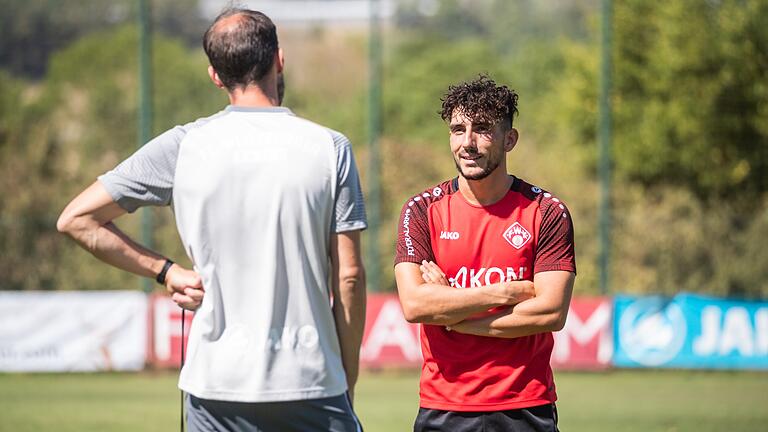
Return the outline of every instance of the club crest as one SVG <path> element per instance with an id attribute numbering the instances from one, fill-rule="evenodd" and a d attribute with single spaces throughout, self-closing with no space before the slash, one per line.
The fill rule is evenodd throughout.
<path id="1" fill-rule="evenodd" d="M 516 222 L 513 224 L 504 231 L 503 236 L 504 238 L 510 245 L 519 250 L 533 237 L 519 222 Z"/>

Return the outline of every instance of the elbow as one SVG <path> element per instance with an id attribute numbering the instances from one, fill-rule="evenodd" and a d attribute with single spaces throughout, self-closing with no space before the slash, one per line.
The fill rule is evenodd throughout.
<path id="1" fill-rule="evenodd" d="M 66 212 L 63 212 L 59 217 L 56 224 L 57 231 L 60 233 L 70 235 L 74 230 L 74 224 L 75 226 L 74 220 L 75 218 L 70 215 Z"/>
<path id="2" fill-rule="evenodd" d="M 419 305 L 413 299 L 404 298 L 404 296 L 400 295 L 400 303 L 404 318 L 407 322 L 412 323 L 420 323 L 424 319 L 423 315 L 420 310 Z"/>
<path id="3" fill-rule="evenodd" d="M 355 265 L 346 266 L 340 269 L 339 274 L 339 285 L 340 291 L 350 293 L 364 292 L 366 287 L 365 271 L 361 262 Z"/>
<path id="4" fill-rule="evenodd" d="M 546 321 L 545 325 L 550 332 L 555 332 L 559 331 L 563 329 L 565 325 L 567 317 L 566 313 L 559 311 L 553 313 L 549 315 Z"/>
<path id="5" fill-rule="evenodd" d="M 399 299 L 404 319 L 408 322 L 414 324 L 420 324 L 439 325 L 443 326 L 455 324 L 463 319 L 456 318 L 441 311 L 439 307 L 435 308 L 435 303 L 428 300 L 417 297 L 419 296 L 409 297 L 403 296 L 401 292 Z"/>
<path id="6" fill-rule="evenodd" d="M 407 308 L 405 304 L 401 303 L 403 314 L 404 319 L 409 323 L 421 323 L 424 319 L 422 315 L 417 312 L 414 308 L 408 306 Z"/>
<path id="7" fill-rule="evenodd" d="M 87 238 L 92 238 L 95 232 L 99 227 L 98 223 L 91 219 L 83 216 L 78 216 L 70 214 L 65 211 L 58 219 L 56 225 L 58 232 L 66 235 L 79 242 L 83 242 Z"/>
<path id="8" fill-rule="evenodd" d="M 440 321 L 439 317 L 436 316 L 416 301 L 404 299 L 401 298 L 400 304 L 403 312 L 403 316 L 406 321 L 413 324 L 450 324 L 452 323 L 444 323 Z"/>

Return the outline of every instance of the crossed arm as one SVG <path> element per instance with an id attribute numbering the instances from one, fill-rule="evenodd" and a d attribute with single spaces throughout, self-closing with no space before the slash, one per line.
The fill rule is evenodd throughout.
<path id="1" fill-rule="evenodd" d="M 457 289 L 449 286 L 444 274 L 434 263 L 424 261 L 421 266 L 414 263 L 399 263 L 395 268 L 398 290 L 405 317 L 408 321 L 448 326 L 453 331 L 474 335 L 511 338 L 563 329 L 566 319 L 575 277 L 573 273 L 565 271 L 551 271 L 536 273 L 533 281 L 512 281 L 466 289 Z M 472 316 L 498 306 L 509 306 L 496 313 L 476 318 Z"/>
<path id="2" fill-rule="evenodd" d="M 67 205 L 57 221 L 57 229 L 72 238 L 82 247 L 99 259 L 118 268 L 141 276 L 154 278 L 159 274 L 165 263 L 165 257 L 135 242 L 111 222 L 126 213 L 112 198 L 102 184 L 96 181 Z M 165 285 L 175 302 L 186 309 L 195 309 L 201 303 L 203 295 L 201 277 L 195 272 L 174 263 L 167 271 Z"/>

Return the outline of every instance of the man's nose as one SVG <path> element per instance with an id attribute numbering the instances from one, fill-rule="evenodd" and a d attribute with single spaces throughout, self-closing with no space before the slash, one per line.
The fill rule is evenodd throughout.
<path id="1" fill-rule="evenodd" d="M 477 146 L 476 135 L 470 128 L 464 135 L 464 139 L 462 143 L 462 147 L 466 149 L 476 149 Z"/>

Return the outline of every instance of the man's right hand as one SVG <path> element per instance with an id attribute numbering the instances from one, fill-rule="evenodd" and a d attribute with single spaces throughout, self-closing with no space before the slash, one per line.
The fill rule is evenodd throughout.
<path id="1" fill-rule="evenodd" d="M 201 277 L 195 271 L 183 268 L 179 265 L 174 263 L 167 271 L 165 284 L 166 288 L 174 302 L 182 308 L 193 311 L 197 309 L 202 302 L 204 295 L 204 291 Z"/>

